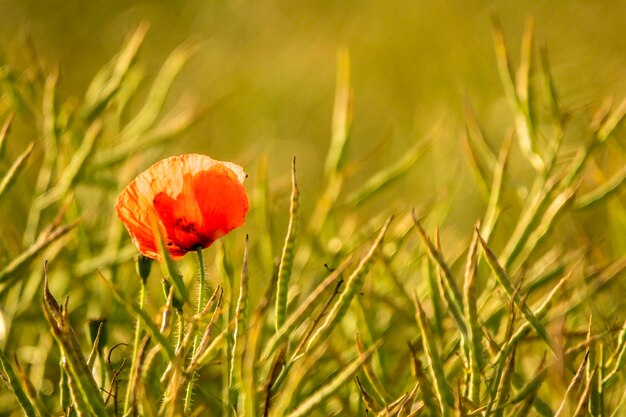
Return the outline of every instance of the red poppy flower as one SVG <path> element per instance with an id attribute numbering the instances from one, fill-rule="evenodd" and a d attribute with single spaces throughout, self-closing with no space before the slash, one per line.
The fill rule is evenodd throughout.
<path id="1" fill-rule="evenodd" d="M 155 234 L 155 224 L 166 243 L 170 255 L 176 259 L 199 247 L 206 248 L 219 238 L 244 224 L 249 205 L 243 183 L 246 175 L 241 167 L 233 163 L 216 161 L 206 155 L 188 154 L 168 158 L 156 163 L 138 176 L 121 193 L 115 207 L 118 216 L 125 225 L 134 243 L 144 255 L 160 261 L 158 238 Z"/>

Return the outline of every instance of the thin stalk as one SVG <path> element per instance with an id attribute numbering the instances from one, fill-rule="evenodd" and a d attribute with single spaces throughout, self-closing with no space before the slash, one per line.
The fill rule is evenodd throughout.
<path id="1" fill-rule="evenodd" d="M 134 373 L 136 368 L 135 366 L 138 356 L 138 349 L 139 341 L 141 333 L 141 321 L 139 317 L 137 317 L 135 331 L 133 346 L 133 350 L 131 366 L 131 373 L 129 381 L 134 381 L 135 377 Z M 146 286 L 145 281 L 141 280 L 140 300 L 139 307 L 143 310 L 145 306 L 146 292 Z M 127 389 L 125 401 L 124 406 L 124 415 L 127 415 L 130 406 L 131 390 L 130 384 Z M 104 384 L 104 379 L 102 379 L 102 384 Z"/>
<path id="2" fill-rule="evenodd" d="M 202 252 L 202 248 L 200 247 L 196 249 L 200 270 L 200 284 L 199 289 L 198 300 L 197 313 L 201 313 L 203 308 L 204 302 L 204 290 L 206 279 L 206 273 L 205 273 L 203 257 Z"/>
<path id="3" fill-rule="evenodd" d="M 202 247 L 198 247 L 196 250 L 200 271 L 200 278 L 198 294 L 198 298 L 197 313 L 199 314 L 202 312 L 204 303 L 204 289 L 206 280 L 206 276 L 202 252 Z M 191 399 L 195 377 L 193 373 L 189 378 L 189 381 L 187 387 L 185 399 L 184 408 L 185 413 L 189 412 L 189 408 L 191 403 Z M 200 340 L 199 334 L 196 334 L 194 340 L 192 357 L 195 357 L 198 344 Z"/>

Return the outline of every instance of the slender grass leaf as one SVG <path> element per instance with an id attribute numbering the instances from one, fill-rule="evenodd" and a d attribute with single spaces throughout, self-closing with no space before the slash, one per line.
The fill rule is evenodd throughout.
<path id="1" fill-rule="evenodd" d="M 299 211 L 300 207 L 299 200 L 300 193 L 298 188 L 296 174 L 296 161 L 294 156 L 292 164 L 292 186 L 289 223 L 287 233 L 285 240 L 279 265 L 276 301 L 276 329 L 278 330 L 285 322 L 287 318 L 287 307 L 289 286 L 289 282 L 292 274 L 293 264 L 295 256 L 299 223 Z"/>
<path id="2" fill-rule="evenodd" d="M 17 376 L 11 363 L 2 350 L 0 348 L 0 364 L 3 373 L 2 378 L 12 392 L 24 412 L 26 416 L 30 417 L 41 416 L 41 414 L 37 413 L 34 405 L 22 387 L 20 380 Z"/>
<path id="3" fill-rule="evenodd" d="M 423 401 L 426 408 L 428 410 L 432 413 L 434 413 L 442 408 L 442 406 L 439 401 L 439 397 L 436 396 L 433 390 L 434 384 L 429 380 L 427 375 L 424 370 L 423 364 L 417 355 L 412 345 L 409 342 L 409 346 L 411 353 L 412 362 L 411 363 L 413 372 L 418 383 L 422 396 Z"/>
<path id="4" fill-rule="evenodd" d="M 467 332 L 466 324 L 463 320 L 463 301 L 462 294 L 454 277 L 442 254 L 437 249 L 426 233 L 419 220 L 415 212 L 413 212 L 414 227 L 418 234 L 428 255 L 440 269 L 446 291 L 441 291 L 449 305 L 452 315 L 464 338 L 466 338 Z"/>
<path id="5" fill-rule="evenodd" d="M 27 147 L 18 157 L 13 163 L 9 169 L 4 175 L 0 181 L 0 198 L 10 189 L 14 182 L 17 177 L 25 167 L 25 165 L 34 148 L 34 142 L 31 142 Z"/>
<path id="6" fill-rule="evenodd" d="M 353 110 L 352 97 L 353 93 L 350 78 L 350 57 L 347 49 L 339 49 L 337 57 L 337 70 L 335 102 L 334 104 L 332 128 L 332 137 L 325 165 L 325 171 L 327 178 L 333 177 L 342 169 L 344 161 L 346 157 L 346 149 L 349 142 L 352 125 L 352 114 Z"/>
<path id="7" fill-rule="evenodd" d="M 117 93 L 135 58 L 147 32 L 149 25 L 145 22 L 140 24 L 129 38 L 116 58 L 104 67 L 93 80 L 89 87 L 85 96 L 83 108 L 83 118 L 88 121 L 92 120 L 105 109 L 112 97 Z"/>
<path id="8" fill-rule="evenodd" d="M 4 157 L 6 150 L 7 138 L 11 128 L 12 122 L 14 117 L 14 113 L 10 113 L 5 120 L 5 121 L 0 129 L 0 160 Z"/>
<path id="9" fill-rule="evenodd" d="M 195 50 L 195 46 L 193 42 L 185 42 L 174 50 L 168 57 L 156 76 L 144 104 L 139 112 L 124 128 L 120 135 L 123 140 L 133 140 L 146 132 L 155 122 L 163 107 L 174 80 Z"/>
<path id="10" fill-rule="evenodd" d="M 394 164 L 371 176 L 361 188 L 348 196 L 347 201 L 348 205 L 354 207 L 358 206 L 369 199 L 383 189 L 391 184 L 396 180 L 403 177 L 425 153 L 429 148 L 433 137 L 429 135 L 426 139 L 420 141 L 406 152 L 403 157 Z"/>
<path id="11" fill-rule="evenodd" d="M 590 382 L 588 382 L 583 392 L 579 398 L 578 404 L 576 409 L 572 416 L 573 417 L 581 417 L 587 415 L 588 412 L 587 407 L 593 386 L 591 382 L 596 376 L 597 369 L 594 369 L 591 376 Z"/>
<path id="12" fill-rule="evenodd" d="M 108 289 L 111 291 L 115 298 L 119 302 L 132 314 L 137 316 L 141 320 L 153 339 L 157 341 L 157 342 L 165 352 L 169 360 L 177 367 L 178 360 L 174 350 L 170 343 L 161 332 L 157 326 L 152 320 L 148 313 L 144 310 L 133 300 L 125 293 L 119 289 L 112 282 L 99 272 L 97 274 Z"/>
<path id="13" fill-rule="evenodd" d="M 356 374 L 366 360 L 382 345 L 382 341 L 378 341 L 369 348 L 365 352 L 348 364 L 326 384 L 301 401 L 295 410 L 286 415 L 289 417 L 299 417 L 308 416 L 315 407 L 321 404 L 338 390 L 343 387 L 346 382 Z"/>
<path id="14" fill-rule="evenodd" d="M 370 395 L 362 384 L 357 375 L 356 382 L 358 386 L 361 396 L 361 398 L 365 405 L 367 410 L 371 412 L 378 413 L 384 407 L 371 395 Z"/>
<path id="15" fill-rule="evenodd" d="M 435 382 L 434 386 L 436 391 L 436 395 L 439 401 L 442 413 L 446 415 L 454 406 L 455 401 L 453 392 L 449 385 L 448 385 L 439 350 L 434 340 L 429 322 L 418 298 L 415 292 L 414 297 L 416 315 L 416 319 L 420 329 L 423 348 L 428 357 L 430 365 L 431 376 Z"/>
<path id="16" fill-rule="evenodd" d="M 578 210 L 588 208 L 597 204 L 611 195 L 615 191 L 619 189 L 626 180 L 626 168 L 623 168 L 617 172 L 608 180 L 603 184 L 596 187 L 591 191 L 583 195 L 576 198 L 574 205 L 574 209 Z"/>
<path id="17" fill-rule="evenodd" d="M 596 134 L 596 139 L 598 143 L 603 143 L 615 130 L 623 120 L 626 115 L 626 97 L 619 104 L 615 110 L 608 115 L 604 121 L 599 127 Z"/>
<path id="18" fill-rule="evenodd" d="M 69 225 L 52 227 L 48 230 L 43 232 L 34 244 L 18 255 L 13 258 L 9 263 L 0 270 L 0 283 L 5 283 L 5 285 L 0 291 L 3 292 L 10 286 L 11 282 L 10 280 L 14 275 L 18 269 L 35 257 L 49 245 L 53 242 L 59 239 L 75 228 L 78 223 L 78 221 Z"/>
<path id="19" fill-rule="evenodd" d="M 75 334 L 68 321 L 68 314 L 67 305 L 60 306 L 50 292 L 48 285 L 48 281 L 47 264 L 44 269 L 44 281 L 43 312 L 50 326 L 51 331 L 65 358 L 69 377 L 70 390 L 72 389 L 72 385 L 75 384 L 78 390 L 77 395 L 81 397 L 88 406 L 90 411 L 99 416 L 103 416 L 107 415 L 104 402 L 100 394 L 100 391 L 93 377 L 81 350 Z"/>
<path id="20" fill-rule="evenodd" d="M 479 321 L 477 305 L 477 282 L 478 238 L 476 231 L 472 238 L 468 252 L 465 272 L 464 295 L 465 319 L 468 324 L 467 329 L 468 342 L 470 355 L 469 358 L 470 365 L 469 374 L 469 398 L 474 404 L 478 404 L 480 400 L 480 383 L 483 366 L 482 333 Z"/>
<path id="21" fill-rule="evenodd" d="M 493 180 L 490 189 L 488 203 L 484 218 L 480 229 L 482 234 L 487 242 L 490 240 L 491 234 L 495 227 L 499 215 L 504 175 L 507 164 L 511 142 L 511 138 L 509 135 L 501 148 L 497 163 L 494 169 Z"/>
<path id="22" fill-rule="evenodd" d="M 366 376 L 367 380 L 372 387 L 376 398 L 379 403 L 386 404 L 391 397 L 386 390 L 380 380 L 377 376 L 372 366 L 369 362 L 364 362 L 363 367 L 364 372 Z M 356 337 L 356 342 L 357 348 L 360 354 L 364 355 L 366 351 L 363 346 L 361 342 L 358 333 Z"/>
<path id="23" fill-rule="evenodd" d="M 498 282 L 526 319 L 537 333 L 546 343 L 552 352 L 554 352 L 554 344 L 546 329 L 526 304 L 525 304 L 520 295 L 514 288 L 511 280 L 506 272 L 499 263 L 496 256 L 487 245 L 480 235 L 478 233 L 478 238 L 483 250 L 483 252 L 489 265 L 494 273 Z"/>
<path id="24" fill-rule="evenodd" d="M 239 289 L 239 293 L 237 301 L 234 321 L 235 325 L 233 332 L 233 344 L 231 354 L 231 361 L 229 379 L 229 386 L 233 386 L 233 374 L 237 373 L 239 382 L 241 382 L 241 362 L 244 352 L 244 346 L 245 340 L 241 337 L 240 333 L 244 331 L 248 326 L 248 300 L 249 296 L 248 254 L 248 237 L 246 236 L 245 250 L 241 274 Z"/>
<path id="25" fill-rule="evenodd" d="M 386 232 L 393 218 L 391 216 L 385 223 L 368 252 L 347 280 L 345 287 L 339 298 L 334 304 L 331 310 L 323 323 L 311 336 L 305 350 L 310 351 L 315 347 L 331 333 L 333 329 L 346 313 L 353 298 L 360 289 L 366 276 L 374 262 L 374 255 L 381 245 Z"/>
<path id="26" fill-rule="evenodd" d="M 299 306 L 288 318 L 284 325 L 266 342 L 266 346 L 261 357 L 264 361 L 268 359 L 270 355 L 274 352 L 283 341 L 291 335 L 294 330 L 305 320 L 309 318 L 310 311 L 314 308 L 316 304 L 324 292 L 334 283 L 338 280 L 352 262 L 352 258 L 348 258 L 338 267 L 334 270 L 318 285 L 315 288 Z"/>
<path id="27" fill-rule="evenodd" d="M 103 127 L 103 120 L 95 120 L 89 127 L 85 133 L 83 140 L 80 146 L 73 155 L 69 163 L 65 168 L 55 187 L 38 198 L 37 203 L 41 209 L 48 207 L 52 204 L 64 198 L 70 191 L 82 170 L 83 170 L 87 160 L 91 155 L 97 140 L 100 138 Z"/>

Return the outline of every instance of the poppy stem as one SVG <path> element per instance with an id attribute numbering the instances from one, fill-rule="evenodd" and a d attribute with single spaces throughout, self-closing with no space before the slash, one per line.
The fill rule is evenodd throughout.
<path id="1" fill-rule="evenodd" d="M 204 302 L 204 296 L 206 279 L 206 275 L 202 251 L 203 248 L 199 245 L 196 249 L 200 271 L 200 279 L 198 293 L 198 298 L 197 313 L 202 313 Z M 190 405 L 195 376 L 191 374 L 187 387 L 184 407 L 184 411 L 188 413 Z M 194 339 L 192 358 L 196 355 L 196 351 L 199 341 L 199 336 L 197 333 Z"/>
<path id="2" fill-rule="evenodd" d="M 196 251 L 198 259 L 200 271 L 200 277 L 199 290 L 198 301 L 197 312 L 199 313 L 202 311 L 204 302 L 204 297 L 206 277 L 202 252 L 203 247 L 197 247 Z"/>

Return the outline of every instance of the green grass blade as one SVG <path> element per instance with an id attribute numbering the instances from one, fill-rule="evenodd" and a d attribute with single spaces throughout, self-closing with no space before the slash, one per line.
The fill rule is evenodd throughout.
<path id="1" fill-rule="evenodd" d="M 75 412 L 78 417 L 84 417 L 92 416 L 89 405 L 87 401 L 83 396 L 77 383 L 71 376 L 70 368 L 65 357 L 62 358 L 63 364 L 63 369 L 65 374 L 68 375 L 68 390 L 69 390 L 72 408 L 72 412 Z"/>
<path id="2" fill-rule="evenodd" d="M 106 152 L 102 152 L 94 155 L 88 167 L 89 173 L 110 167 L 125 160 L 136 153 L 160 144 L 180 134 L 189 128 L 193 123 L 197 121 L 201 113 L 198 109 L 192 108 L 187 108 L 174 111 L 155 127 L 142 134 L 140 137 L 133 140 L 128 140 L 110 148 Z"/>
<path id="3" fill-rule="evenodd" d="M 525 303 L 519 293 L 514 289 L 513 284 L 510 278 L 498 261 L 496 256 L 489 248 L 486 243 L 479 234 L 478 237 L 488 264 L 494 273 L 498 282 L 518 309 L 521 311 L 524 317 L 530 324 L 537 333 L 546 343 L 552 352 L 554 352 L 554 345 L 547 331 L 539 320 Z"/>
<path id="4" fill-rule="evenodd" d="M 607 368 L 613 365 L 612 369 L 603 379 L 603 384 L 605 389 L 607 388 L 609 383 L 613 380 L 620 370 L 621 371 L 626 365 L 626 321 L 621 330 L 617 339 L 617 344 L 613 358 L 610 358 L 606 365 Z"/>
<path id="5" fill-rule="evenodd" d="M 534 314 L 537 319 L 541 319 L 546 316 L 552 305 L 555 295 L 559 293 L 559 291 L 572 276 L 575 269 L 573 269 L 563 277 L 548 294 L 545 299 L 535 311 Z M 528 333 L 532 327 L 529 321 L 524 321 L 508 340 L 501 348 L 495 359 L 496 363 L 502 355 L 506 356 L 509 355 L 512 350 Z"/>
<path id="6" fill-rule="evenodd" d="M 133 140 L 146 132 L 154 123 L 162 110 L 170 90 L 175 79 L 191 56 L 195 49 L 195 45 L 191 42 L 185 42 L 173 51 L 168 57 L 157 74 L 145 101 L 144 105 L 139 112 L 124 128 L 120 135 L 122 141 L 127 140 Z"/>
<path id="7" fill-rule="evenodd" d="M 356 382 L 359 388 L 359 389 L 363 403 L 366 405 L 366 409 L 371 412 L 378 413 L 383 407 L 379 401 L 377 400 L 370 394 L 367 391 L 360 381 L 357 375 Z"/>
<path id="8" fill-rule="evenodd" d="M 444 311 L 443 302 L 436 275 L 433 270 L 432 263 L 430 257 L 424 256 L 422 263 L 422 274 L 427 277 L 431 301 L 433 308 L 434 319 L 433 330 L 434 335 L 440 339 L 443 335 L 444 331 L 443 329 Z"/>
<path id="9" fill-rule="evenodd" d="M 528 417 L 533 407 L 533 404 L 537 397 L 537 393 L 538 392 L 534 391 L 525 398 L 513 416 L 514 417 Z"/>
<path id="10" fill-rule="evenodd" d="M 596 187 L 591 191 L 583 195 L 576 198 L 574 205 L 574 209 L 578 210 L 588 208 L 597 204 L 603 201 L 621 187 L 626 180 L 626 168 L 623 168 L 617 172 L 608 180 L 603 184 Z"/>
<path id="11" fill-rule="evenodd" d="M 42 416 L 36 412 L 35 407 L 25 392 L 21 385 L 20 381 L 15 372 L 11 363 L 0 348 L 0 366 L 2 367 L 3 377 L 7 385 L 12 392 L 24 412 L 27 417 L 37 417 Z"/>
<path id="12" fill-rule="evenodd" d="M 162 347 L 171 363 L 177 366 L 178 360 L 173 347 L 161 332 L 157 326 L 152 320 L 149 314 L 144 310 L 124 292 L 119 289 L 108 279 L 98 272 L 97 274 L 105 285 L 112 293 L 115 299 L 123 305 L 131 315 L 135 315 L 139 318 L 154 340 Z"/>
<path id="13" fill-rule="evenodd" d="M 424 366 L 414 350 L 413 346 L 409 342 L 409 347 L 411 351 L 412 369 L 419 386 L 422 395 L 422 399 L 426 409 L 433 413 L 441 409 L 442 406 L 439 402 L 439 397 L 436 396 L 433 390 L 434 385 L 428 377 L 424 370 Z"/>
<path id="14" fill-rule="evenodd" d="M 176 291 L 176 295 L 181 298 L 183 302 L 189 302 L 189 295 L 183 280 L 183 276 L 174 260 L 170 256 L 164 239 L 161 235 L 157 226 L 153 224 L 154 235 L 159 237 L 159 252 L 164 262 L 160 262 L 162 271 L 165 277 L 169 277 L 174 284 Z M 200 268 L 204 268 L 204 266 L 200 264 Z M 198 307 L 202 308 L 199 303 Z"/>
<path id="15" fill-rule="evenodd" d="M 548 104 L 552 113 L 552 115 L 561 126 L 564 122 L 564 117 L 559 98 L 559 94 L 558 94 L 555 81 L 553 77 L 550 65 L 547 48 L 543 45 L 540 45 L 539 52 L 540 63 L 541 65 L 543 82 L 544 86 L 543 90 Z"/>
<path id="16" fill-rule="evenodd" d="M 27 147 L 17 158 L 13 163 L 9 169 L 4 175 L 0 181 L 0 197 L 2 197 L 10 188 L 14 182 L 17 177 L 25 167 L 25 165 L 32 152 L 34 148 L 34 142 L 31 142 Z"/>
<path id="17" fill-rule="evenodd" d="M 510 104 L 514 112 L 516 129 L 520 147 L 523 154 L 538 172 L 544 170 L 544 163 L 538 153 L 534 127 L 527 104 L 530 96 L 528 91 L 529 85 L 528 80 L 530 71 L 533 33 L 532 23 L 527 25 L 523 42 L 521 61 L 518 84 L 514 80 L 502 29 L 498 21 L 494 18 L 494 26 L 493 33 L 496 58 L 501 81 Z M 522 98 L 518 94 L 518 90 L 522 92 Z"/>
<path id="18" fill-rule="evenodd" d="M 39 399 L 38 393 L 29 377 L 23 369 L 17 359 L 17 357 L 14 358 L 15 366 L 15 370 L 24 390 L 30 401 L 33 405 L 38 416 L 45 417 L 50 415 L 50 411 L 49 411 L 44 403 L 40 397 Z"/>
<path id="19" fill-rule="evenodd" d="M 563 399 L 559 407 L 555 412 L 554 417 L 559 417 L 567 404 L 571 393 L 573 389 L 579 386 L 583 381 L 584 372 L 585 370 L 589 355 L 589 350 L 587 350 L 583 360 L 576 373 L 573 377 L 564 394 Z"/>
<path id="20" fill-rule="evenodd" d="M 570 314 L 580 308 L 585 302 L 595 295 L 601 290 L 607 287 L 608 284 L 614 281 L 617 277 L 621 276 L 622 271 L 626 270 L 626 256 L 622 256 L 601 269 L 598 273 L 592 272 L 587 278 L 591 283 L 586 287 L 584 292 L 567 304 L 560 313 L 565 315 Z"/>
<path id="21" fill-rule="evenodd" d="M 5 283 L 0 292 L 5 291 L 7 287 L 9 287 L 11 283 L 10 279 L 16 276 L 15 273 L 25 264 L 40 253 L 49 245 L 53 242 L 59 239 L 76 227 L 77 223 L 73 223 L 73 224 L 51 228 L 49 231 L 44 231 L 34 244 L 18 255 L 13 258 L 8 264 L 0 269 L 0 283 Z"/>
<path id="22" fill-rule="evenodd" d="M 238 299 L 237 300 L 235 315 L 235 326 L 233 332 L 233 344 L 231 354 L 231 363 L 230 367 L 231 373 L 229 376 L 229 386 L 232 387 L 233 383 L 233 375 L 237 375 L 238 382 L 241 383 L 241 371 L 240 367 L 244 351 L 243 346 L 244 340 L 240 335 L 248 326 L 248 294 L 249 288 L 248 277 L 248 237 L 246 236 L 245 250 L 240 282 Z"/>
<path id="23" fill-rule="evenodd" d="M 416 145 L 409 149 L 399 161 L 371 176 L 361 188 L 348 196 L 347 201 L 348 205 L 354 207 L 358 206 L 369 199 L 383 189 L 391 184 L 396 180 L 403 177 L 425 153 L 429 148 L 432 141 L 432 136 L 426 138 L 426 139 L 419 141 Z"/>
<path id="24" fill-rule="evenodd" d="M 333 177 L 342 169 L 346 154 L 347 146 L 349 142 L 352 125 L 352 114 L 353 110 L 352 97 L 352 88 L 350 78 L 350 57 L 347 49 L 339 49 L 337 59 L 337 71 L 335 100 L 333 113 L 332 132 L 332 137 L 325 165 L 325 173 L 327 178 Z"/>
<path id="25" fill-rule="evenodd" d="M 324 292 L 338 280 L 352 262 L 352 258 L 348 258 L 338 267 L 334 270 L 318 285 L 315 288 L 299 306 L 288 318 L 284 325 L 266 342 L 266 346 L 261 357 L 263 361 L 267 360 L 272 353 L 275 352 L 279 345 L 291 335 L 293 331 L 307 319 L 312 309 L 316 306 Z"/>
<path id="26" fill-rule="evenodd" d="M 493 23 L 493 38 L 497 65 L 502 85 L 503 85 L 507 99 L 511 102 L 513 108 L 516 109 L 519 107 L 515 84 L 509 59 L 503 32 L 500 24 L 498 20 L 494 18 Z"/>
<path id="27" fill-rule="evenodd" d="M 604 121 L 599 127 L 596 134 L 596 139 L 598 143 L 604 143 L 609 136 L 614 132 L 623 120 L 626 115 L 626 97 L 620 103 L 614 111 L 610 113 Z"/>
<path id="28" fill-rule="evenodd" d="M 422 344 L 425 352 L 429 359 L 431 376 L 435 382 L 434 386 L 436 391 L 436 397 L 438 398 L 442 414 L 447 415 L 454 406 L 455 402 L 453 391 L 448 384 L 440 354 L 432 333 L 429 322 L 418 298 L 415 292 L 414 297 L 416 320 L 420 329 Z"/>
<path id="29" fill-rule="evenodd" d="M 276 301 L 276 319 L 275 323 L 277 331 L 284 324 L 287 318 L 287 310 L 289 283 L 292 274 L 293 264 L 295 256 L 299 223 L 299 212 L 300 208 L 299 199 L 300 194 L 297 183 L 296 172 L 296 160 L 294 156 L 292 164 L 292 186 L 289 223 L 279 266 Z"/>
<path id="30" fill-rule="evenodd" d="M 534 97 L 530 82 L 534 75 L 533 70 L 534 30 L 534 19 L 531 17 L 527 17 L 521 44 L 520 61 L 516 78 L 516 92 L 519 103 L 521 114 L 518 118 L 518 123 L 523 123 L 523 127 L 517 129 L 519 134 L 522 130 L 526 136 L 523 140 L 528 142 L 527 147 L 531 149 L 531 153 L 532 157 L 531 161 L 538 169 L 543 167 L 543 162 L 539 156 L 536 127 L 536 121 L 533 112 Z"/>
<path id="31" fill-rule="evenodd" d="M 467 324 L 465 320 L 464 313 L 463 299 L 461 298 L 459 303 L 455 298 L 453 287 L 449 284 L 450 280 L 445 278 L 446 276 L 441 267 L 437 266 L 436 269 L 438 289 L 442 299 L 444 299 L 455 323 L 461 334 L 462 347 L 463 351 L 463 358 L 467 363 L 468 350 L 467 341 Z M 434 244 L 437 251 L 441 256 L 441 259 L 444 259 L 441 246 L 440 239 L 439 229 L 437 228 L 434 235 Z"/>
<path id="32" fill-rule="evenodd" d="M 471 172 L 478 187 L 480 193 L 484 200 L 488 202 L 489 196 L 488 180 L 485 171 L 481 166 L 479 162 L 478 157 L 470 139 L 469 129 L 466 127 L 466 132 L 463 137 L 464 151 L 466 158 L 465 158 L 469 166 Z"/>
<path id="33" fill-rule="evenodd" d="M 586 416 L 588 412 L 587 408 L 593 387 L 591 382 L 596 378 L 597 368 L 592 371 L 590 380 L 587 384 L 585 389 L 581 395 L 580 395 L 577 407 L 575 411 L 572 415 L 572 417 L 581 417 Z"/>
<path id="34" fill-rule="evenodd" d="M 103 120 L 95 120 L 89 127 L 85 133 L 84 137 L 80 146 L 73 155 L 69 163 L 65 168 L 61 177 L 55 187 L 47 193 L 38 198 L 37 203 L 41 209 L 48 207 L 52 204 L 64 198 L 70 191 L 80 173 L 84 168 L 87 161 L 93 152 L 96 141 L 100 138 L 103 127 Z"/>
<path id="35" fill-rule="evenodd" d="M 557 218 L 574 199 L 577 189 L 573 187 L 571 187 L 564 190 L 555 196 L 550 204 L 549 204 L 539 222 L 528 236 L 517 257 L 517 263 L 525 263 L 535 251 L 540 248 L 543 241 L 549 234 Z"/>
<path id="36" fill-rule="evenodd" d="M 477 282 L 478 236 L 475 231 L 469 248 L 465 272 L 464 296 L 465 318 L 466 322 L 470 324 L 467 327 L 468 344 L 470 353 L 469 360 L 470 364 L 469 375 L 469 399 L 475 404 L 479 404 L 480 400 L 480 384 L 483 366 L 482 333 L 479 321 L 477 302 Z"/>
<path id="37" fill-rule="evenodd" d="M 69 393 L 68 378 L 68 372 L 66 372 L 64 366 L 63 367 L 64 358 L 61 358 L 59 365 L 60 370 L 59 387 L 58 386 L 59 392 L 59 403 L 63 411 L 67 410 L 71 402 L 71 394 Z"/>
<path id="38" fill-rule="evenodd" d="M 328 315 L 323 323 L 312 335 L 306 347 L 306 352 L 310 351 L 326 338 L 328 337 L 336 325 L 343 317 L 347 311 L 353 298 L 362 286 L 364 280 L 375 260 L 374 256 L 377 250 L 381 247 L 383 239 L 391 222 L 394 217 L 390 217 L 385 223 L 368 252 L 347 280 L 345 287 L 339 298 L 334 304 Z"/>
<path id="39" fill-rule="evenodd" d="M 491 149 L 479 123 L 476 115 L 470 103 L 466 101 L 464 108 L 465 131 L 467 136 L 468 144 L 472 149 L 476 148 L 476 161 L 486 164 L 486 170 L 493 172 L 497 164 L 497 157 L 493 150 Z"/>
<path id="40" fill-rule="evenodd" d="M 268 274 L 273 273 L 274 262 L 273 245 L 272 212 L 271 196 L 269 188 L 268 167 L 268 154 L 262 154 L 259 158 L 256 173 L 256 183 L 251 198 L 251 205 L 256 207 L 254 218 L 259 228 L 260 232 L 257 238 L 258 242 L 256 246 L 262 260 L 262 264 L 264 271 Z"/>
<path id="41" fill-rule="evenodd" d="M 115 60 L 106 65 L 94 79 L 88 88 L 84 101 L 83 112 L 83 118 L 88 121 L 92 120 L 105 109 L 111 99 L 117 92 L 137 54 L 147 32 L 149 24 L 141 23 L 130 37 Z"/>
<path id="42" fill-rule="evenodd" d="M 43 130 L 43 143 L 44 159 L 39 171 L 34 191 L 34 196 L 41 196 L 49 190 L 54 168 L 58 161 L 59 152 L 58 145 L 59 138 L 58 135 L 58 115 L 55 103 L 56 95 L 56 88 L 58 80 L 58 73 L 57 72 L 47 77 L 44 88 L 42 102 Z M 22 239 L 24 245 L 29 245 L 35 240 L 40 220 L 42 208 L 34 202 L 30 207 L 27 219 L 26 227 Z"/>
<path id="43" fill-rule="evenodd" d="M 501 258 L 502 265 L 507 269 L 515 261 L 527 243 L 531 234 L 540 222 L 545 211 L 551 202 L 550 198 L 557 185 L 557 181 L 551 181 L 546 183 L 538 179 L 533 185 L 525 207 L 510 238 L 507 243 L 503 251 Z"/>
<path id="44" fill-rule="evenodd" d="M 363 363 L 363 370 L 367 379 L 367 380 L 373 389 L 373 392 L 377 401 L 382 404 L 387 404 L 391 396 L 387 392 L 383 384 L 376 374 L 371 364 L 367 361 Z M 361 355 L 365 355 L 366 351 L 363 346 L 360 339 L 357 333 L 356 339 L 356 343 L 358 351 Z"/>
<path id="45" fill-rule="evenodd" d="M 442 278 L 444 279 L 446 291 L 441 291 L 449 304 L 452 315 L 463 336 L 466 337 L 467 329 L 465 322 L 463 320 L 463 299 L 462 294 L 454 277 L 442 254 L 437 249 L 426 233 L 414 211 L 413 216 L 415 229 L 419 236 L 428 255 L 440 269 Z"/>
<path id="46" fill-rule="evenodd" d="M 47 266 L 46 266 L 44 286 L 43 307 L 43 311 L 55 339 L 65 358 L 70 379 L 70 388 L 74 383 L 78 389 L 78 394 L 96 416 L 106 416 L 107 414 L 103 400 L 100 394 L 100 391 L 88 367 L 73 330 L 70 326 L 68 320 L 69 320 L 67 306 L 60 306 L 49 291 L 48 282 Z"/>
<path id="47" fill-rule="evenodd" d="M 346 382 L 354 376 L 362 366 L 367 359 L 382 345 L 382 340 L 370 346 L 364 353 L 360 355 L 346 366 L 326 384 L 318 389 L 309 396 L 301 401 L 294 411 L 288 414 L 287 417 L 302 417 L 307 416 L 319 405 L 331 396 L 338 390 L 344 386 Z"/>
<path id="48" fill-rule="evenodd" d="M 494 414 L 493 412 L 494 417 L 502 417 L 504 414 L 504 408 L 510 394 L 511 388 L 511 379 L 515 369 L 516 349 L 514 348 L 504 364 L 504 369 L 498 386 L 496 392 Z"/>
<path id="49" fill-rule="evenodd" d="M 492 233 L 497 221 L 500 209 L 500 202 L 502 193 L 504 174 L 506 169 L 511 142 L 511 137 L 508 136 L 501 148 L 497 163 L 494 169 L 493 179 L 490 190 L 488 203 L 484 218 L 480 229 L 482 234 L 487 242 L 489 241 Z"/>
<path id="50" fill-rule="evenodd" d="M 10 131 L 14 116 L 13 112 L 6 117 L 5 121 L 0 129 L 0 159 L 4 158 L 6 150 L 7 138 Z"/>
<path id="51" fill-rule="evenodd" d="M 588 383 L 591 387 L 591 391 L 589 401 L 589 412 L 592 417 L 600 417 L 604 416 L 604 393 L 602 381 L 603 375 L 604 361 L 603 357 L 604 353 L 604 348 L 601 340 L 597 345 L 597 349 L 595 349 L 596 357 L 594 361 L 589 360 L 587 369 Z M 591 365 L 595 362 L 595 372 Z"/>

